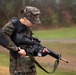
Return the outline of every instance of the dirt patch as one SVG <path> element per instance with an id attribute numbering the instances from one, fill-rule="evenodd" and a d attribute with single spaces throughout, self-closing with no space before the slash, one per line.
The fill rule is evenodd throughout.
<path id="1" fill-rule="evenodd" d="M 0 75 L 6 75 L 4 74 L 9 75 L 9 69 L 7 67 L 1 66 L 0 67 Z"/>
<path id="2" fill-rule="evenodd" d="M 7 53 L 8 55 L 9 52 L 10 51 L 5 48 L 1 46 L 0 47 L 0 53 Z"/>
<path id="3" fill-rule="evenodd" d="M 76 39 L 53 39 L 51 40 L 40 40 L 43 42 L 55 42 L 66 43 L 76 43 Z"/>

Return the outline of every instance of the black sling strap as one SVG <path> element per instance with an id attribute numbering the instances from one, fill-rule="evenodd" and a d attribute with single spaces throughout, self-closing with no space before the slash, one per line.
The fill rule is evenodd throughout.
<path id="1" fill-rule="evenodd" d="M 31 54 L 28 53 L 28 55 L 32 61 L 34 61 L 35 64 L 44 71 L 49 74 L 54 73 L 58 66 L 59 62 L 59 60 L 57 60 L 55 61 L 53 70 L 50 72 L 49 72 L 40 65 Z"/>

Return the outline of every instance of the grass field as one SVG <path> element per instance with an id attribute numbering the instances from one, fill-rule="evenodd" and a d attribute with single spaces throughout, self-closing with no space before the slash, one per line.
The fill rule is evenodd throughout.
<path id="1" fill-rule="evenodd" d="M 69 62 L 68 64 L 62 61 L 60 61 L 60 63 L 58 67 L 58 68 L 54 74 L 51 75 L 76 75 L 76 43 L 70 43 L 56 42 L 42 42 L 43 45 L 56 52 L 57 53 L 58 53 L 62 54 L 63 58 L 67 59 Z M 75 39 L 76 37 L 76 28 L 66 28 L 64 29 L 57 29 L 53 30 L 41 31 L 34 31 L 35 33 L 35 37 L 37 34 L 37 38 L 38 37 L 41 39 L 54 39 L 52 38 L 59 39 L 64 39 L 62 38 L 67 39 L 65 38 L 69 39 L 67 38 Z M 8 69 L 9 63 L 9 56 L 7 52 L 7 54 L 1 51 L 0 52 L 0 75 L 8 75 L 9 73 Z M 49 68 L 51 67 L 52 69 L 53 64 L 55 60 L 55 59 L 49 56 L 44 57 L 40 58 L 41 57 L 36 57 L 36 60 L 39 61 L 40 64 L 42 64 L 42 66 L 46 68 L 46 69 L 50 71 Z M 37 67 L 37 74 L 40 75 L 49 75 L 47 74 Z M 1 46 L 0 50 L 3 49 Z M 49 35 L 50 34 L 52 35 Z"/>
<path id="2" fill-rule="evenodd" d="M 34 36 L 38 37 L 40 39 L 75 39 L 76 37 L 76 27 L 72 28 L 66 28 L 56 29 L 46 30 L 38 31 L 34 31 Z"/>

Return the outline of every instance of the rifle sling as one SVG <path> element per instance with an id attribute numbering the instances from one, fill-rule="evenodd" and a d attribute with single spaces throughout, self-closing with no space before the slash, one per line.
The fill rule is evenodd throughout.
<path id="1" fill-rule="evenodd" d="M 52 72 L 49 72 L 40 65 L 31 54 L 28 53 L 28 55 L 32 61 L 34 61 L 35 64 L 44 71 L 49 74 L 54 73 L 58 66 L 59 62 L 59 60 L 57 59 L 54 64 L 54 68 L 53 68 Z"/>

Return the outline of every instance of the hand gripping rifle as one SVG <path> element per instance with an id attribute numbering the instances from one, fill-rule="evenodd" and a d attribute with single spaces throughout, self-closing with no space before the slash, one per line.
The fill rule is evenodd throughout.
<path id="1" fill-rule="evenodd" d="M 52 51 L 53 51 L 48 49 L 48 48 L 45 47 L 46 47 L 41 45 L 41 41 L 38 39 L 37 38 L 34 38 L 32 37 L 32 40 L 29 39 L 29 38 L 26 37 L 26 36 L 22 36 L 22 35 L 18 34 L 16 36 L 15 42 L 18 44 L 21 45 L 21 44 L 28 45 L 28 47 L 30 49 L 29 52 L 28 51 L 26 51 L 27 53 L 30 57 L 36 63 L 36 65 L 38 65 L 41 69 L 50 74 L 50 73 L 53 73 L 56 69 L 59 63 L 59 60 L 63 60 L 64 62 L 68 63 L 68 61 L 61 57 L 61 54 L 58 54 Z M 33 57 L 33 56 L 40 56 L 40 57 L 43 57 L 43 56 L 49 55 L 55 58 L 55 59 L 58 59 L 55 61 L 54 68 L 52 72 L 49 72 L 45 70 Z M 25 49 L 26 50 L 26 49 Z"/>

